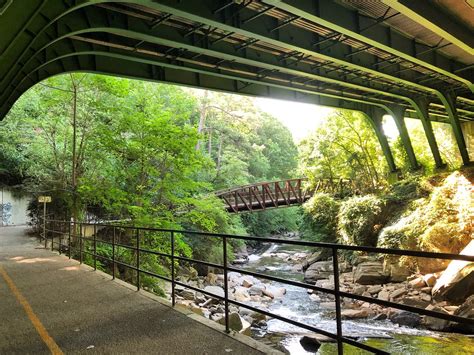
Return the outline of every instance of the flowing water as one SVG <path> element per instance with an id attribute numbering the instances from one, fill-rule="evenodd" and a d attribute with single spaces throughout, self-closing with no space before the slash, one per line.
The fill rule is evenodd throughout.
<path id="1" fill-rule="evenodd" d="M 456 355 L 461 354 L 474 355 L 474 338 L 458 334 L 436 332 L 399 326 L 392 323 L 388 320 L 379 321 L 365 320 L 343 320 L 342 327 L 344 336 L 354 337 L 365 343 L 395 354 L 445 354 Z M 287 292 L 283 299 L 273 301 L 270 306 L 271 312 L 336 334 L 336 324 L 334 311 L 321 309 L 319 303 L 311 300 L 306 289 L 278 283 L 272 283 L 276 286 L 285 287 Z M 283 253 L 292 254 L 298 252 L 309 252 L 304 247 L 298 246 L 271 245 L 262 254 L 249 255 L 249 262 L 241 268 L 291 280 L 303 281 L 303 273 L 294 270 L 294 265 L 287 262 L 282 258 L 269 256 L 270 253 Z M 275 319 L 270 319 L 265 333 L 255 334 L 273 343 L 277 342 L 291 354 L 311 354 L 303 349 L 299 342 L 301 336 L 310 332 L 303 329 Z M 337 350 L 334 343 L 323 343 L 317 354 L 336 354 Z M 366 352 L 357 348 L 345 345 L 345 354 L 365 354 Z"/>

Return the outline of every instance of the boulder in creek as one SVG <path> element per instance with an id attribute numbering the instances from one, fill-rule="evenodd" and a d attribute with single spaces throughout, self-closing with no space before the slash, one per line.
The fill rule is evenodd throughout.
<path id="1" fill-rule="evenodd" d="M 212 273 L 208 273 L 205 281 L 210 285 L 216 285 L 218 278 L 216 274 Z"/>
<path id="2" fill-rule="evenodd" d="M 456 304 L 460 304 L 470 296 L 474 294 L 474 262 L 457 260 L 453 260 L 443 272 L 433 288 L 432 291 L 433 298 L 437 300 L 446 300 Z M 474 256 L 474 238 L 461 252 L 461 254 Z"/>
<path id="3" fill-rule="evenodd" d="M 225 296 L 224 290 L 222 287 L 218 286 L 206 286 L 204 289 L 205 292 L 208 292 L 214 294 L 218 296 L 223 297 Z"/>
<path id="4" fill-rule="evenodd" d="M 262 296 L 263 292 L 265 289 L 266 288 L 264 284 L 256 284 L 258 285 L 254 285 L 249 288 L 249 294 L 252 296 Z"/>
<path id="5" fill-rule="evenodd" d="M 333 265 L 332 261 L 319 261 L 314 263 L 305 270 L 304 277 L 304 282 L 309 283 L 313 283 L 318 280 L 325 279 L 329 278 L 329 276 L 333 275 Z"/>
<path id="6" fill-rule="evenodd" d="M 321 279 L 316 281 L 315 286 L 324 288 L 329 289 L 334 289 L 334 279 L 335 278 L 331 277 L 328 279 Z"/>
<path id="7" fill-rule="evenodd" d="M 362 295 L 365 291 L 366 293 L 366 286 L 362 285 L 355 285 L 352 291 L 352 293 L 359 295 Z"/>
<path id="8" fill-rule="evenodd" d="M 307 336 L 304 336 L 300 339 L 300 343 L 304 350 L 311 353 L 316 353 L 320 347 L 321 345 L 321 343 L 317 340 L 311 337 Z"/>
<path id="9" fill-rule="evenodd" d="M 240 316 L 248 317 L 254 319 L 255 322 L 264 321 L 266 321 L 267 317 L 263 314 L 255 311 L 244 308 L 241 308 L 239 312 L 242 315 Z"/>
<path id="10" fill-rule="evenodd" d="M 394 313 L 390 316 L 390 320 L 394 323 L 405 326 L 412 327 L 416 327 L 420 324 L 421 320 L 421 318 L 418 314 L 407 311 L 399 311 Z"/>
<path id="11" fill-rule="evenodd" d="M 427 274 L 423 276 L 423 279 L 427 287 L 433 287 L 436 283 L 437 279 L 435 275 L 433 274 Z"/>
<path id="12" fill-rule="evenodd" d="M 240 284 L 244 287 L 249 288 L 255 284 L 260 282 L 259 280 L 251 276 L 244 276 L 239 279 Z"/>
<path id="13" fill-rule="evenodd" d="M 423 277 L 418 277 L 414 279 L 410 281 L 409 280 L 409 285 L 414 288 L 417 289 L 418 289 L 422 288 L 426 286 Z"/>
<path id="14" fill-rule="evenodd" d="M 371 286 L 367 288 L 367 292 L 369 292 L 371 294 L 377 294 L 382 290 L 382 286 L 380 285 L 375 285 Z"/>
<path id="15" fill-rule="evenodd" d="M 267 285 L 265 291 L 263 291 L 263 294 L 268 296 L 272 298 L 283 298 L 286 293 L 286 289 L 283 287 L 278 287 L 270 285 Z M 265 292 L 267 292 L 271 293 L 272 296 L 271 296 Z"/>
<path id="16" fill-rule="evenodd" d="M 352 319 L 367 318 L 369 315 L 369 310 L 366 308 L 363 308 L 359 309 L 345 309 L 341 311 L 341 315 L 342 319 Z"/>
<path id="17" fill-rule="evenodd" d="M 442 331 L 447 330 L 449 323 L 449 321 L 443 319 L 427 316 L 425 316 L 422 322 L 423 325 L 427 328 L 431 330 L 438 331 Z M 447 311 L 440 307 L 430 305 L 425 309 L 445 314 L 449 314 Z"/>
<path id="18" fill-rule="evenodd" d="M 386 258 L 383 264 L 384 268 L 384 272 L 388 277 L 388 281 L 398 283 L 396 282 L 401 282 L 406 281 L 407 277 L 411 274 L 410 270 L 406 267 L 402 265 L 399 265 L 399 260 L 391 258 Z"/>
<path id="19" fill-rule="evenodd" d="M 383 290 L 379 292 L 377 298 L 381 300 L 388 301 L 390 300 L 390 293 L 388 291 L 384 290 Z"/>
<path id="20" fill-rule="evenodd" d="M 409 296 L 403 298 L 400 303 L 406 305 L 419 308 L 426 308 L 430 303 L 431 302 L 427 301 L 421 299 L 417 296 Z"/>
<path id="21" fill-rule="evenodd" d="M 242 277 L 242 274 L 238 273 L 239 272 L 235 272 L 231 271 L 233 272 L 228 272 L 227 276 L 229 281 L 237 280 L 238 279 Z M 220 276 L 219 274 L 218 276 Z"/>
<path id="22" fill-rule="evenodd" d="M 376 321 L 383 320 L 387 319 L 387 315 L 384 313 L 379 313 L 377 314 L 371 319 Z"/>
<path id="23" fill-rule="evenodd" d="M 247 302 L 251 300 L 250 296 L 248 292 L 248 289 L 244 287 L 236 287 L 236 288 L 233 294 L 232 294 L 235 300 L 239 302 Z"/>
<path id="24" fill-rule="evenodd" d="M 409 291 L 403 287 L 404 288 L 399 288 L 394 290 L 390 295 L 391 298 L 396 298 L 406 294 Z"/>
<path id="25" fill-rule="evenodd" d="M 454 315 L 465 318 L 468 318 L 474 321 L 474 295 L 472 295 L 466 299 L 466 300 L 458 309 L 454 311 Z M 474 324 L 470 324 L 451 322 L 451 327 L 455 330 L 463 333 L 474 334 Z"/>
<path id="26" fill-rule="evenodd" d="M 194 300 L 195 298 L 195 291 L 186 289 L 184 289 L 178 294 L 186 300 Z"/>
<path id="27" fill-rule="evenodd" d="M 310 266 L 316 262 L 326 260 L 332 255 L 330 249 L 328 248 L 322 248 L 322 249 L 314 253 L 307 258 L 302 263 L 303 272 L 307 270 Z"/>
<path id="28" fill-rule="evenodd" d="M 382 262 L 372 261 L 361 262 L 355 269 L 354 272 L 354 282 L 365 285 L 371 285 L 382 284 L 386 282 L 388 278 L 388 276 L 384 271 Z"/>
<path id="29" fill-rule="evenodd" d="M 241 317 L 238 313 L 234 312 L 229 314 L 229 327 L 230 329 L 245 335 L 251 335 L 250 332 L 250 323 Z M 221 318 L 216 321 L 220 324 L 225 325 L 225 316 Z"/>

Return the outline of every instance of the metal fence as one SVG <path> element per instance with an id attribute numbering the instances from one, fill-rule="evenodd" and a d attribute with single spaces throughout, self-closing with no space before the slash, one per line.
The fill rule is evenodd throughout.
<path id="1" fill-rule="evenodd" d="M 474 320 L 466 318 L 356 294 L 339 290 L 339 252 L 344 251 L 357 251 L 361 252 L 437 259 L 474 261 L 474 256 L 391 249 L 294 240 L 221 234 L 191 231 L 140 227 L 94 223 L 75 223 L 57 220 L 47 220 L 44 229 L 47 235 L 43 235 L 46 249 L 48 240 L 51 244 L 51 250 L 56 249 L 72 258 L 76 256 L 82 264 L 86 255 L 93 257 L 92 266 L 97 269 L 97 260 L 108 261 L 112 266 L 112 278 L 116 277 L 115 265 L 131 269 L 136 273 L 135 285 L 138 291 L 141 286 L 140 275 L 146 275 L 170 282 L 172 305 L 176 305 L 176 284 L 224 302 L 226 332 L 229 332 L 229 304 L 243 307 L 270 317 L 328 337 L 337 342 L 338 354 L 343 354 L 343 343 L 378 354 L 387 354 L 389 353 L 344 336 L 342 330 L 341 297 L 367 302 L 449 321 L 474 325 Z M 231 271 L 259 278 L 333 295 L 335 299 L 336 321 L 336 333 L 332 333 L 229 298 L 227 273 Z M 329 248 L 332 253 L 334 289 L 320 287 L 315 285 L 236 268 L 229 265 L 228 248 L 229 240 L 238 240 L 302 246 L 310 248 Z M 187 284 L 177 280 L 175 262 L 181 262 L 203 265 L 223 270 L 224 278 L 224 297 Z M 223 259 L 221 264 L 177 255 L 175 242 L 178 235 L 186 235 L 216 238 L 222 241 L 222 251 Z M 140 259 L 146 255 L 169 258 L 171 268 L 169 277 L 142 268 Z M 167 238 L 169 243 L 169 253 L 150 249 L 150 244 L 144 240 L 149 233 L 159 233 L 161 237 Z M 132 264 L 123 262 L 116 253 L 119 248 L 131 250 L 135 259 Z M 108 257 L 97 254 L 97 246 L 106 244 L 112 247 L 112 256 Z M 120 241 L 125 234 L 128 244 L 124 244 Z M 98 239 L 98 233 L 102 229 L 102 234 Z"/>

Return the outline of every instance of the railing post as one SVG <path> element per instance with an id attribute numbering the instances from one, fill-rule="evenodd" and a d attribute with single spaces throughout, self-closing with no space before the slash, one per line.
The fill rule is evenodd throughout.
<path id="1" fill-rule="evenodd" d="M 47 249 L 47 245 L 46 230 L 46 203 L 43 203 L 43 236 L 45 245 L 45 249 Z"/>
<path id="2" fill-rule="evenodd" d="M 94 270 L 98 269 L 97 268 L 97 256 L 96 239 L 96 235 L 97 231 L 96 224 L 94 224 L 93 232 L 94 232 L 93 242 L 94 254 Z"/>
<path id="3" fill-rule="evenodd" d="M 113 228 L 113 232 L 112 249 L 112 274 L 114 280 L 115 278 L 115 240 L 116 240 L 115 236 L 116 230 L 115 225 Z"/>
<path id="4" fill-rule="evenodd" d="M 224 285 L 224 296 L 225 318 L 225 330 L 228 334 L 230 332 L 229 325 L 229 314 L 228 293 L 228 280 L 227 259 L 227 237 L 223 235 L 223 257 Z"/>
<path id="5" fill-rule="evenodd" d="M 59 255 L 61 255 L 62 237 L 62 224 L 60 221 L 59 226 L 60 224 L 59 229 L 59 238 L 58 243 L 59 241 L 58 245 Z"/>
<path id="6" fill-rule="evenodd" d="M 68 256 L 70 260 L 71 258 L 71 223 L 69 220 L 68 226 L 69 224 L 68 231 Z"/>
<path id="7" fill-rule="evenodd" d="M 80 224 L 79 241 L 80 241 L 79 245 L 80 257 L 80 264 L 84 263 L 83 262 L 83 243 L 82 232 L 83 226 L 81 222 Z"/>
<path id="8" fill-rule="evenodd" d="M 336 314 L 337 336 L 337 341 L 338 353 L 339 355 L 343 354 L 342 331 L 341 308 L 339 289 L 339 274 L 338 255 L 337 248 L 332 246 L 333 266 L 334 284 L 335 298 Z"/>
<path id="9" fill-rule="evenodd" d="M 171 284 L 172 290 L 171 294 L 172 300 L 172 305 L 174 308 L 175 304 L 175 257 L 174 259 L 175 253 L 175 242 L 174 233 L 172 230 L 170 235 L 171 239 L 171 278 L 172 282 Z"/>
<path id="10" fill-rule="evenodd" d="M 137 274 L 137 283 L 136 288 L 137 286 L 137 291 L 140 290 L 140 253 L 139 248 L 140 250 L 140 244 L 139 237 L 140 233 L 138 228 L 136 228 L 136 256 Z"/>
<path id="11" fill-rule="evenodd" d="M 51 236 L 51 251 L 55 250 L 54 249 L 54 236 L 56 228 L 55 229 L 56 225 L 56 223 L 54 220 L 52 223 L 51 231 L 52 229 Z"/>

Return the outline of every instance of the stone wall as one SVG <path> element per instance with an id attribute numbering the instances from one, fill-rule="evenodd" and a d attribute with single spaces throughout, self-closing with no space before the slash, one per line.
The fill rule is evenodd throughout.
<path id="1" fill-rule="evenodd" d="M 27 213 L 27 208 L 29 199 L 26 197 L 18 197 L 13 195 L 12 192 L 5 189 L 0 188 L 0 226 L 23 225 L 27 223 L 29 219 Z"/>

